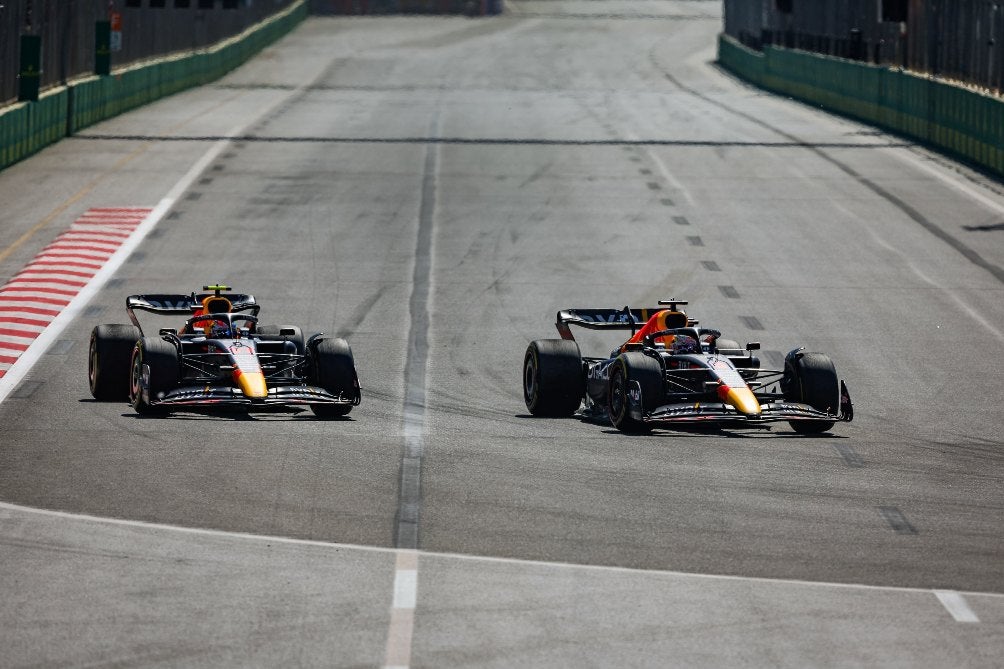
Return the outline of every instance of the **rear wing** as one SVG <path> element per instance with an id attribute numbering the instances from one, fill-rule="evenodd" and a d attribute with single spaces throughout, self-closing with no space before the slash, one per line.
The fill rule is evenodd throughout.
<path id="1" fill-rule="evenodd" d="M 583 308 L 562 310 L 557 313 L 556 322 L 556 327 L 562 339 L 575 340 L 569 326 L 574 325 L 588 329 L 603 330 L 629 330 L 632 335 L 656 313 L 668 307 L 662 306 L 651 308 L 631 308 L 626 306 L 622 309 L 610 308 Z M 688 326 L 696 325 L 699 321 L 688 318 Z"/>
<path id="2" fill-rule="evenodd" d="M 160 315 L 192 316 L 197 309 L 201 308 L 203 299 L 218 294 L 232 302 L 232 312 L 240 312 L 251 311 L 255 317 L 261 309 L 252 295 L 245 294 L 206 292 L 186 295 L 172 294 L 161 294 L 129 295 L 126 300 L 126 309 L 130 319 L 136 327 L 140 326 L 134 311 L 142 311 Z"/>

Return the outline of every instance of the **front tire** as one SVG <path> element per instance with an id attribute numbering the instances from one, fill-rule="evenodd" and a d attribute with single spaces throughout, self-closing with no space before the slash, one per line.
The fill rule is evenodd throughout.
<path id="1" fill-rule="evenodd" d="M 623 432 L 630 433 L 644 433 L 651 430 L 651 425 L 630 416 L 630 395 L 633 380 L 638 383 L 641 393 L 641 408 L 643 416 L 659 406 L 665 394 L 663 370 L 659 361 L 640 352 L 627 352 L 620 355 L 611 365 L 608 398 L 608 414 L 614 427 Z"/>
<path id="2" fill-rule="evenodd" d="M 152 414 L 163 410 L 146 399 L 143 394 L 142 381 L 145 366 L 149 369 L 149 398 L 155 401 L 179 385 L 180 371 L 178 351 L 174 344 L 159 338 L 145 337 L 136 341 L 132 354 L 129 394 L 130 403 L 136 412 L 142 414 Z"/>
<path id="3" fill-rule="evenodd" d="M 562 339 L 533 340 L 528 347 L 524 358 L 523 373 L 524 400 L 531 415 L 541 417 L 571 417 L 579 407 L 585 394 L 585 380 L 580 351 L 576 342 Z"/>
<path id="4" fill-rule="evenodd" d="M 840 409 L 840 392 L 839 381 L 833 364 L 829 357 L 821 353 L 795 353 L 788 356 L 785 361 L 785 370 L 782 382 L 782 390 L 786 399 L 793 402 L 807 404 L 817 410 L 838 416 Z M 793 430 L 802 434 L 819 434 L 831 429 L 836 421 L 820 420 L 788 421 Z"/>
<path id="5" fill-rule="evenodd" d="M 321 340 L 314 349 L 315 373 L 318 385 L 330 394 L 353 398 L 359 398 L 359 384 L 352 353 L 348 343 L 343 338 Z M 311 409 L 318 418 L 329 418 L 340 417 L 350 414 L 353 404 L 311 404 Z"/>
<path id="6" fill-rule="evenodd" d="M 96 326 L 92 331 L 89 344 L 88 365 L 88 376 L 90 392 L 94 398 L 100 401 L 123 400 L 129 396 L 130 371 L 130 362 L 133 348 L 142 335 L 139 329 L 135 325 L 110 324 Z"/>

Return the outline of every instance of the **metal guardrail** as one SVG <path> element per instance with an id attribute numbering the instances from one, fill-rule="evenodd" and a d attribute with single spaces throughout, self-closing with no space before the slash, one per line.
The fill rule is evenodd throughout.
<path id="1" fill-rule="evenodd" d="M 95 60 L 96 22 L 109 20 L 111 10 L 121 16 L 121 50 L 112 52 L 110 65 L 114 68 L 155 57 L 209 46 L 243 31 L 264 19 L 290 6 L 293 0 L 0 0 L 0 108 L 18 98 L 21 35 L 35 35 L 41 37 L 41 69 L 39 75 L 39 86 L 42 90 L 94 72 Z"/>
<path id="2" fill-rule="evenodd" d="M 817 0 L 808 3 L 797 0 L 724 0 L 724 32 L 746 46 L 760 51 L 767 44 L 876 64 L 892 66 L 973 85 L 999 93 L 1004 92 L 1004 3 L 997 0 Z"/>

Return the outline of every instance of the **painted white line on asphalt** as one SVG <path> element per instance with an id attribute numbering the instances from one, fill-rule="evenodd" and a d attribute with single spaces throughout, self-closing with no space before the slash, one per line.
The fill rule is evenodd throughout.
<path id="1" fill-rule="evenodd" d="M 89 281 L 52 321 L 28 349 L 24 351 L 0 379 L 0 402 L 4 401 L 23 379 L 27 373 L 70 324 L 83 313 L 86 306 L 121 266 L 180 197 L 224 150 L 229 144 L 232 138 L 242 134 L 250 127 L 292 97 L 301 94 L 308 84 L 303 84 L 264 108 L 251 120 L 231 129 L 208 149 L 176 183 L 162 200 L 147 214 L 131 234 L 104 263 L 102 259 L 86 259 L 97 271 Z M 93 210 L 102 216 L 110 214 L 133 220 L 123 220 L 123 225 L 134 226 L 137 212 L 146 212 L 146 208 L 132 207 L 112 207 Z M 80 254 L 53 254 L 42 251 L 35 261 L 49 258 L 61 263 L 70 257 L 80 257 Z"/>
<path id="2" fill-rule="evenodd" d="M 69 325 L 81 314 L 88 303 L 121 266 L 146 236 L 166 213 L 174 201 L 165 198 L 146 217 L 136 229 L 131 237 L 126 240 L 104 265 L 52 321 L 48 327 L 39 335 L 28 349 L 22 353 L 18 359 L 0 380 L 0 402 L 4 401 L 41 357 Z"/>
<path id="3" fill-rule="evenodd" d="M 962 177 L 947 171 L 946 167 L 940 166 L 930 158 L 918 155 L 915 149 L 891 148 L 885 148 L 893 155 L 928 173 L 947 185 L 976 201 L 997 214 L 1004 214 L 1004 203 L 994 199 L 966 184 Z"/>
<path id="4" fill-rule="evenodd" d="M 651 147 L 644 147 L 644 151 L 649 158 L 657 167 L 662 176 L 672 188 L 681 193 L 688 204 L 693 205 L 694 201 L 687 187 L 672 174 L 667 166 Z M 640 139 L 632 132 L 627 130 L 625 137 L 628 141 L 636 142 Z"/>
<path id="5" fill-rule="evenodd" d="M 416 604 L 417 592 L 417 570 L 413 569 L 398 569 L 395 576 L 393 608 L 404 609 L 414 609 Z"/>
<path id="6" fill-rule="evenodd" d="M 396 558 L 393 597 L 390 622 L 385 652 L 384 669 L 406 669 L 410 666 L 414 628 L 414 618 L 417 599 L 418 551 L 413 550 L 398 550 Z"/>
<path id="7" fill-rule="evenodd" d="M 902 251 L 896 245 L 889 242 L 877 233 L 873 226 L 865 226 L 866 231 L 870 235 L 874 242 L 890 252 L 898 256 L 905 265 L 909 267 L 912 272 L 923 281 L 946 295 L 953 301 L 974 321 L 983 327 L 1000 341 L 1004 342 L 1004 332 L 990 322 L 975 308 L 969 304 L 954 290 L 930 278 Z M 837 202 L 832 200 L 831 204 L 850 218 L 855 218 L 855 214 Z"/>
<path id="8" fill-rule="evenodd" d="M 959 592 L 946 590 L 935 590 L 934 594 L 957 622 L 970 623 L 979 623 L 979 619 Z"/>
<path id="9" fill-rule="evenodd" d="M 448 559 L 496 564 L 517 565 L 596 572 L 629 574 L 729 582 L 754 583 L 868 591 L 931 594 L 934 590 L 926 588 L 831 582 L 776 578 L 694 573 L 668 570 L 582 564 L 472 555 L 458 553 L 410 551 L 393 548 L 312 540 L 174 525 L 51 510 L 0 502 L 0 511 L 18 512 L 76 521 L 181 534 L 287 545 L 314 546 L 322 548 L 397 555 L 412 554 L 416 562 L 420 554 L 423 559 Z M 958 593 L 971 596 L 1004 598 L 1004 593 L 968 591 Z"/>

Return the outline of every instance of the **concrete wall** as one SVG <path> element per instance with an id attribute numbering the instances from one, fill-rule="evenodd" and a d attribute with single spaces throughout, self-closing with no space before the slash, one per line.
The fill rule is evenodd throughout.
<path id="1" fill-rule="evenodd" d="M 303 0 L 292 4 L 288 9 L 265 20 L 241 34 L 211 47 L 116 70 L 109 76 L 90 76 L 41 93 L 38 102 L 24 102 L 0 109 L 0 170 L 31 155 L 46 146 L 80 129 L 165 96 L 218 79 L 291 30 L 308 15 L 307 3 Z"/>
<path id="2" fill-rule="evenodd" d="M 756 85 L 886 129 L 920 141 L 999 176 L 1004 176 L 1004 102 L 1001 98 L 931 78 L 883 66 L 872 65 L 794 50 L 765 46 L 762 52 L 746 48 L 730 37 L 722 34 L 719 38 L 719 63 L 730 71 Z"/>

